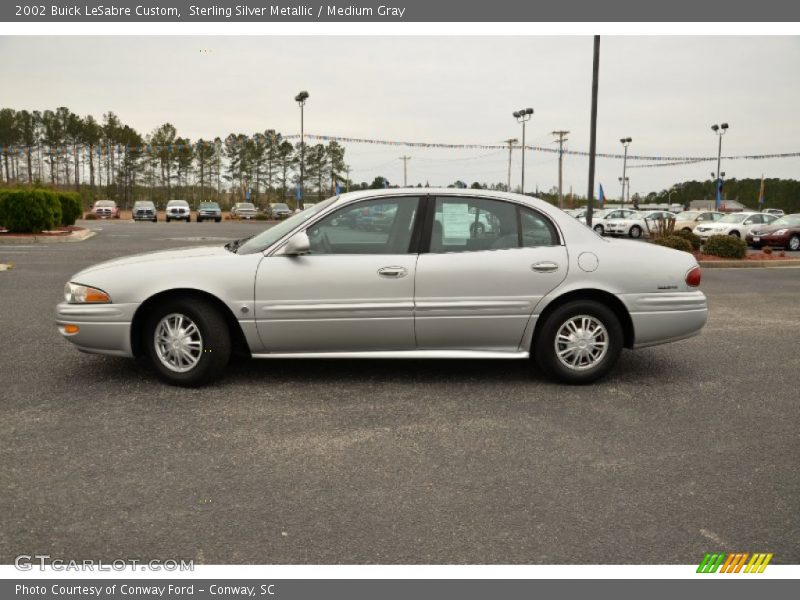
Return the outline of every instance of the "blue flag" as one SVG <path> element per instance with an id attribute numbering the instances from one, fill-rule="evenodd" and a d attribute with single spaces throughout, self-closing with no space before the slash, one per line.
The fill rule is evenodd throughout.
<path id="1" fill-rule="evenodd" d="M 716 210 L 719 210 L 721 201 L 721 199 L 722 179 L 720 178 L 719 177 L 716 181 L 716 201 L 715 206 Z"/>
<path id="2" fill-rule="evenodd" d="M 298 200 L 298 202 L 301 198 L 301 188 L 299 183 L 297 183 L 296 186 L 296 200 Z"/>
<path id="3" fill-rule="evenodd" d="M 333 195 L 339 195 L 340 193 L 340 186 L 338 180 L 335 184 L 335 194 Z"/>
<path id="4" fill-rule="evenodd" d="M 601 209 L 602 208 L 604 207 L 605 197 L 603 188 L 602 184 L 599 184 L 599 191 L 598 198 L 600 205 Z"/>

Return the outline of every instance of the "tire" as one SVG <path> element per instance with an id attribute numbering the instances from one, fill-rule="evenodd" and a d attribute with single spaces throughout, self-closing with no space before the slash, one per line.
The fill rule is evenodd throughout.
<path id="1" fill-rule="evenodd" d="M 168 216 L 166 219 L 166 223 L 169 223 L 170 222 L 170 218 Z"/>
<path id="2" fill-rule="evenodd" d="M 153 218 L 152 221 L 153 223 L 157 223 L 157 218 Z"/>
<path id="3" fill-rule="evenodd" d="M 219 377 L 228 363 L 231 353 L 231 335 L 226 322 L 220 311 L 206 300 L 186 296 L 166 300 L 149 313 L 145 322 L 144 337 L 147 354 L 153 367 L 160 378 L 168 384 L 186 387 L 199 387 Z M 168 347 L 157 345 L 156 336 L 159 331 L 163 333 L 162 322 L 177 326 L 179 318 L 183 319 L 181 331 L 191 330 L 185 323 L 193 324 L 195 332 L 183 339 L 189 342 L 185 347 L 192 356 L 180 353 L 180 361 L 170 354 Z"/>
<path id="4" fill-rule="evenodd" d="M 793 251 L 800 250 L 800 235 L 794 234 L 790 238 L 787 244 L 787 249 Z"/>
<path id="5" fill-rule="evenodd" d="M 191 222 L 191 217 L 187 217 L 186 222 L 189 223 Z"/>
<path id="6" fill-rule="evenodd" d="M 687 233 L 691 233 L 692 231 L 693 230 L 687 227 L 683 227 L 681 231 Z"/>
<path id="7" fill-rule="evenodd" d="M 605 235 L 605 231 L 603 225 L 598 224 L 593 227 L 593 230 L 600 235 L 603 236 Z"/>
<path id="8" fill-rule="evenodd" d="M 202 223 L 203 221 L 203 219 L 198 216 L 196 219 L 197 224 L 198 223 Z"/>
<path id="9" fill-rule="evenodd" d="M 616 363 L 622 350 L 624 338 L 622 326 L 616 315 L 609 307 L 596 301 L 588 300 L 575 300 L 558 307 L 548 316 L 533 341 L 533 356 L 538 367 L 553 379 L 572 384 L 587 384 L 593 382 L 607 374 Z M 568 348 L 563 341 L 556 338 L 564 327 L 569 332 L 568 324 L 577 318 L 579 324 L 585 319 L 591 319 L 588 323 L 601 325 L 605 332 L 598 332 L 598 341 L 605 341 L 605 347 L 595 349 L 594 364 L 588 363 L 581 365 L 584 360 L 591 360 L 591 354 L 586 357 L 577 356 L 573 353 L 566 353 L 563 359 L 558 356 L 556 346 L 558 342 L 564 350 Z M 574 357 L 578 363 L 577 367 L 566 364 Z M 578 326 L 576 333 L 580 337 L 584 330 Z M 580 348 L 575 349 L 580 352 Z"/>
<path id="10" fill-rule="evenodd" d="M 222 221 L 221 217 L 217 217 L 219 218 L 215 218 L 215 222 L 218 223 Z"/>
<path id="11" fill-rule="evenodd" d="M 731 231 L 729 234 L 729 235 L 737 238 L 741 238 L 741 236 L 739 232 L 737 231 Z"/>
<path id="12" fill-rule="evenodd" d="M 634 239 L 638 239 L 642 237 L 642 229 L 639 225 L 634 225 L 630 228 L 629 232 L 629 236 Z"/>

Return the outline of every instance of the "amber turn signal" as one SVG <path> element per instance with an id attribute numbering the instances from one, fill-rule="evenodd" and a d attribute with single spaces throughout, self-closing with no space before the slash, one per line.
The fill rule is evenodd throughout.
<path id="1" fill-rule="evenodd" d="M 78 326 L 73 324 L 68 324 L 63 327 L 64 333 L 69 334 L 74 334 L 79 332 L 80 330 Z"/>

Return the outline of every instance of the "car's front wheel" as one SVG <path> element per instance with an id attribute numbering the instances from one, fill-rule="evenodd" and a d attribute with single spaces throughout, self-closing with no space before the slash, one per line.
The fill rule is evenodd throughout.
<path id="1" fill-rule="evenodd" d="M 606 375 L 618 360 L 623 346 L 623 331 L 619 319 L 611 309 L 599 302 L 588 300 L 576 300 L 558 307 L 548 316 L 537 333 L 533 343 L 533 354 L 536 362 L 542 370 L 551 376 L 566 383 L 581 384 L 590 383 Z"/>
<path id="2" fill-rule="evenodd" d="M 602 236 L 604 235 L 604 229 L 603 225 L 597 224 L 599 225 L 595 225 L 593 228 L 595 232 Z"/>
<path id="3" fill-rule="evenodd" d="M 793 235 L 789 240 L 787 246 L 789 250 L 794 251 L 800 250 L 800 235 Z"/>
<path id="4" fill-rule="evenodd" d="M 741 238 L 741 236 L 739 232 L 734 230 L 729 233 L 729 235 L 737 238 Z"/>
<path id="5" fill-rule="evenodd" d="M 642 228 L 637 225 L 633 225 L 630 229 L 629 232 L 629 236 L 632 238 L 636 239 L 641 238 L 642 234 L 643 233 Z"/>
<path id="6" fill-rule="evenodd" d="M 231 352 L 231 336 L 224 318 L 216 308 L 205 300 L 194 298 L 176 298 L 165 301 L 149 314 L 145 329 L 147 352 L 151 362 L 161 379 L 171 384 L 188 387 L 200 386 L 220 376 L 228 362 Z"/>

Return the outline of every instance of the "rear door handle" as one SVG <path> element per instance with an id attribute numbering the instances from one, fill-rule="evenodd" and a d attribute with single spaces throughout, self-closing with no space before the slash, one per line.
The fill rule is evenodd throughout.
<path id="1" fill-rule="evenodd" d="M 404 277 L 407 275 L 407 269 L 403 267 L 397 266 L 389 266 L 378 269 L 378 274 L 383 277 L 396 279 Z"/>
<path id="2" fill-rule="evenodd" d="M 552 272 L 557 271 L 559 267 L 557 263 L 553 262 L 540 262 L 538 263 L 534 263 L 531 268 L 537 272 Z"/>

